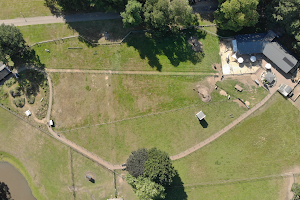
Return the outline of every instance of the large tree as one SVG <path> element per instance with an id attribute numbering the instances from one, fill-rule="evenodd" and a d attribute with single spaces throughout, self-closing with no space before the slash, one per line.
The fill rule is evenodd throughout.
<path id="1" fill-rule="evenodd" d="M 124 12 L 121 12 L 121 16 L 122 18 L 123 24 L 125 28 L 131 26 L 136 26 L 142 23 L 142 16 L 141 18 L 142 10 L 142 3 L 139 2 L 135 0 L 129 0 Z"/>
<path id="2" fill-rule="evenodd" d="M 129 173 L 131 175 L 134 177 L 139 177 L 137 176 L 143 175 L 144 171 L 144 165 L 146 161 L 148 158 L 148 153 L 147 149 L 143 148 L 141 149 L 136 150 L 138 151 L 133 151 L 132 153 L 127 160 L 126 165 L 126 169 Z"/>
<path id="3" fill-rule="evenodd" d="M 177 26 L 186 26 L 190 25 L 193 21 L 194 20 L 194 16 L 192 13 L 193 11 L 191 6 L 189 6 L 188 1 L 184 0 L 172 0 L 170 6 L 170 14 L 171 24 L 176 27 Z"/>
<path id="4" fill-rule="evenodd" d="M 132 186 L 134 192 L 140 200 L 150 200 L 161 199 L 165 198 L 166 195 L 164 191 L 165 191 L 165 188 L 162 186 L 152 181 L 148 178 L 147 178 L 140 176 L 137 178 L 127 174 L 126 176 L 126 180 L 128 184 Z"/>
<path id="5" fill-rule="evenodd" d="M 250 27 L 255 25 L 258 21 L 259 15 L 257 11 L 256 11 L 259 1 L 257 0 L 226 0 L 225 2 L 221 4 L 221 5 L 217 11 L 215 11 L 215 21 L 218 26 L 222 29 L 228 30 L 239 31 L 244 27 Z"/>
<path id="6" fill-rule="evenodd" d="M 271 24 L 278 24 L 282 27 L 284 27 L 287 33 L 295 38 L 297 42 L 298 43 L 294 45 L 294 48 L 300 48 L 300 10 L 300 0 L 273 0 L 271 4 L 269 4 L 268 11 L 269 14 L 268 19 L 270 20 Z"/>
<path id="7" fill-rule="evenodd" d="M 0 52 L 2 61 L 6 62 L 6 57 L 7 55 L 11 57 L 12 58 L 20 55 L 22 50 L 26 47 L 26 43 L 24 39 L 23 40 L 23 36 L 19 29 L 13 25 L 5 25 L 4 23 L 0 25 Z"/>
<path id="8" fill-rule="evenodd" d="M 173 179 L 176 174 L 176 172 L 171 162 L 169 155 L 165 152 L 162 151 L 155 148 L 151 148 L 148 152 L 148 158 L 144 166 L 144 177 L 148 177 L 153 181 L 163 186 L 168 186 L 172 183 Z"/>

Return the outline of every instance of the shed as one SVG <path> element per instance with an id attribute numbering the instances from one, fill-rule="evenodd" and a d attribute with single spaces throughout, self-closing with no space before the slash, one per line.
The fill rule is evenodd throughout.
<path id="1" fill-rule="evenodd" d="M 197 113 L 196 116 L 199 120 L 202 120 L 207 116 L 201 111 Z"/>
<path id="2" fill-rule="evenodd" d="M 244 91 L 243 90 L 243 88 L 241 86 L 237 85 L 235 85 L 235 89 L 239 91 L 240 92 Z"/>
<path id="3" fill-rule="evenodd" d="M 286 97 L 291 93 L 293 89 L 289 86 L 283 83 L 284 84 L 281 84 L 278 89 L 278 90 L 282 95 Z"/>
<path id="4" fill-rule="evenodd" d="M 30 116 L 31 114 L 30 110 L 28 110 L 25 112 L 26 116 Z"/>
<path id="5" fill-rule="evenodd" d="M 50 120 L 49 123 L 50 126 L 53 126 L 54 124 L 53 120 Z"/>

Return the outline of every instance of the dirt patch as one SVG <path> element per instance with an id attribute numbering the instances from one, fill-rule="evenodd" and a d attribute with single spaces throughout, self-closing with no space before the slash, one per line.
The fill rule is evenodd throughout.
<path id="1" fill-rule="evenodd" d="M 243 104 L 240 100 L 236 99 L 232 101 L 238 103 L 239 107 L 242 107 L 247 108 L 245 104 Z"/>
<path id="2" fill-rule="evenodd" d="M 223 91 L 225 90 L 220 90 L 220 95 L 225 96 L 227 96 L 227 92 Z"/>
<path id="3" fill-rule="evenodd" d="M 204 86 L 201 86 L 197 88 L 197 91 L 200 97 L 203 102 L 207 102 L 211 101 L 211 98 L 209 88 L 208 88 Z"/>
<path id="4" fill-rule="evenodd" d="M 287 176 L 285 185 L 284 186 L 282 194 L 286 194 L 285 195 L 284 199 L 287 200 L 289 200 L 293 198 L 293 192 L 291 192 L 291 188 L 294 182 L 294 178 L 293 173 L 300 173 L 300 167 L 298 166 L 296 166 L 292 168 L 285 171 L 284 173 L 287 174 L 292 174 L 289 176 Z"/>

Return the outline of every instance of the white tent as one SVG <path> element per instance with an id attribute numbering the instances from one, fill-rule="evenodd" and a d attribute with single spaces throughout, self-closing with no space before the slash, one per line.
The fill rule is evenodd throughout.
<path id="1" fill-rule="evenodd" d="M 28 110 L 25 112 L 26 116 L 30 116 L 31 114 L 30 110 Z"/>
<path id="2" fill-rule="evenodd" d="M 256 61 L 256 57 L 255 56 L 251 56 L 250 58 L 251 62 L 255 62 Z"/>
<path id="3" fill-rule="evenodd" d="M 231 56 L 231 57 L 237 60 L 237 58 L 236 53 Z"/>
<path id="4" fill-rule="evenodd" d="M 239 57 L 238 60 L 239 63 L 243 63 L 244 61 L 245 60 L 241 57 Z"/>
<path id="5" fill-rule="evenodd" d="M 272 65 L 271 67 L 271 64 L 267 63 L 265 66 L 266 69 L 271 69 Z"/>
<path id="6" fill-rule="evenodd" d="M 201 110 L 200 112 L 196 114 L 196 116 L 199 120 L 203 120 L 206 116 Z"/>

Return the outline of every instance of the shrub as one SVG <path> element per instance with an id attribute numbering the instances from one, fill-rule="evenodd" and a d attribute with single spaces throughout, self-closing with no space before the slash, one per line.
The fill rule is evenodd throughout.
<path id="1" fill-rule="evenodd" d="M 14 78 L 10 78 L 9 80 L 5 81 L 5 85 L 9 88 L 10 87 L 14 84 L 16 83 L 16 79 Z"/>
<path id="2" fill-rule="evenodd" d="M 25 104 L 25 98 L 21 97 L 23 98 L 17 98 L 13 100 L 13 103 L 18 107 L 22 108 Z"/>
<path id="3" fill-rule="evenodd" d="M 30 104 L 34 104 L 35 100 L 35 99 L 34 95 L 29 95 L 31 96 L 27 96 L 27 102 Z"/>

